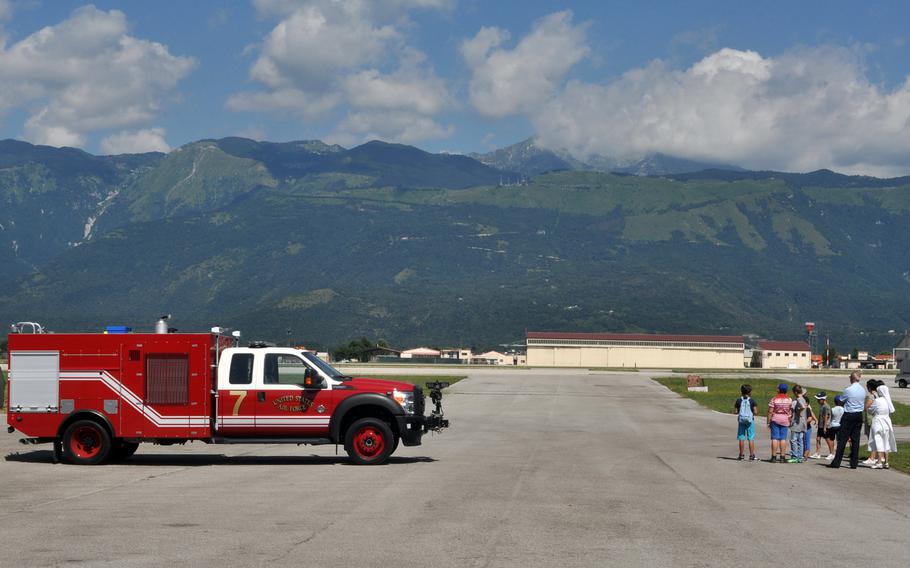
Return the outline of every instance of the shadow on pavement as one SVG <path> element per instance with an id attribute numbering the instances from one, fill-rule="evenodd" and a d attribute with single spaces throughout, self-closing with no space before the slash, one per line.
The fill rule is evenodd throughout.
<path id="1" fill-rule="evenodd" d="M 105 465 L 132 466 L 179 466 L 186 467 L 223 465 L 352 465 L 346 456 L 318 456 L 314 455 L 294 456 L 255 456 L 251 455 L 229 456 L 221 454 L 137 454 L 124 461 L 109 462 Z M 51 450 L 37 450 L 8 454 L 4 459 L 9 462 L 40 463 L 52 463 L 53 454 Z M 424 456 L 408 457 L 401 457 L 391 456 L 387 464 L 431 463 L 438 460 Z"/>

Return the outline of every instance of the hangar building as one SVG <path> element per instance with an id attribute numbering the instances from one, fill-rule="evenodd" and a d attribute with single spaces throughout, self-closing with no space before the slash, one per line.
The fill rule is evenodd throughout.
<path id="1" fill-rule="evenodd" d="M 527 332 L 527 365 L 532 366 L 596 367 L 712 368 L 723 369 L 743 368 L 744 340 L 742 336 L 660 335 L 652 334 L 582 333 L 568 332 Z"/>
<path id="2" fill-rule="evenodd" d="M 753 365 L 757 367 L 766 368 L 793 369 L 811 369 L 811 349 L 808 343 L 804 341 L 760 341 L 753 355 Z"/>

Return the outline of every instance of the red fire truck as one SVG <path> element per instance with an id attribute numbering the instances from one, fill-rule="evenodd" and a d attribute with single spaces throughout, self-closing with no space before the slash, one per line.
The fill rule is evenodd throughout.
<path id="1" fill-rule="evenodd" d="M 407 446 L 419 445 L 424 433 L 449 427 L 441 409 L 441 391 L 446 382 L 427 385 L 435 408 L 425 417 L 425 397 L 421 387 L 406 383 L 347 376 L 309 352 L 254 344 L 239 348 L 239 334 L 233 337 L 214 327 L 210 333 L 171 333 L 159 322 L 158 333 L 131 333 L 125 328 L 105 333 L 44 333 L 40 325 L 17 324 L 9 335 L 8 430 L 24 433 L 23 443 L 54 443 L 54 458 L 76 464 L 96 464 L 130 457 L 142 442 L 168 445 L 197 440 L 214 444 L 258 443 L 341 444 L 355 464 L 384 464 L 400 442 Z"/>

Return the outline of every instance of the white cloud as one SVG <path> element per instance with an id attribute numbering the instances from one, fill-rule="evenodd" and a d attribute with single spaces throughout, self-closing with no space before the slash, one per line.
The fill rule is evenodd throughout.
<path id="1" fill-rule="evenodd" d="M 391 25 L 376 25 L 370 21 L 359 2 L 347 3 L 315 3 L 302 6 L 276 25 L 263 42 L 260 56 L 251 68 L 250 77 L 272 88 L 295 87 L 309 91 L 320 91 L 337 73 L 377 60 L 389 42 L 399 36 Z"/>
<path id="2" fill-rule="evenodd" d="M 394 73 L 384 74 L 375 69 L 369 69 L 349 75 L 342 82 L 348 105 L 352 109 L 345 120 L 339 124 L 332 138 L 348 144 L 374 139 L 390 140 L 412 144 L 421 140 L 445 138 L 452 135 L 454 127 L 441 125 L 432 117 L 455 106 L 444 82 L 430 70 L 422 67 L 424 55 L 412 50 L 404 58 L 400 67 Z"/>
<path id="3" fill-rule="evenodd" d="M 333 110 L 346 116 L 338 125 L 331 138 L 351 143 L 369 137 L 408 142 L 450 135 L 451 127 L 441 127 L 433 117 L 453 107 L 454 103 L 447 86 L 426 63 L 424 55 L 409 46 L 402 29 L 411 26 L 407 11 L 417 9 L 443 9 L 453 6 L 451 0 L 386 0 L 371 2 L 360 0 L 341 2 L 326 0 L 257 0 L 255 4 L 261 16 L 281 18 L 257 49 L 258 55 L 250 70 L 250 78 L 261 85 L 261 89 L 237 93 L 227 99 L 227 108 L 235 111 L 288 113 L 309 121 L 325 120 Z M 389 74 L 384 70 L 391 67 L 397 69 Z"/>
<path id="4" fill-rule="evenodd" d="M 528 113 L 537 130 L 541 144 L 567 149 L 580 158 L 593 153 L 619 157 L 658 152 L 691 159 L 727 162 L 751 168 L 801 171 L 828 168 L 849 173 L 890 175 L 910 173 L 910 80 L 889 92 L 868 80 L 860 56 L 844 48 L 795 49 L 773 58 L 750 51 L 721 49 L 684 70 L 669 69 L 661 60 L 631 71 L 606 86 L 573 81 L 559 94 Z"/>
<path id="5" fill-rule="evenodd" d="M 312 118 L 317 118 L 336 107 L 343 100 L 338 93 L 309 93 L 299 89 L 291 88 L 284 88 L 270 91 L 258 91 L 237 93 L 229 97 L 226 104 L 228 109 L 241 112 L 252 112 L 265 110 L 286 112 Z"/>
<path id="6" fill-rule="evenodd" d="M 425 57 L 420 53 L 410 49 L 398 70 L 390 74 L 383 74 L 379 70 L 371 68 L 349 75 L 343 79 L 342 84 L 349 103 L 356 108 L 409 110 L 422 115 L 434 115 L 454 106 L 454 102 L 448 91 L 446 84 L 429 69 L 422 67 Z"/>
<path id="7" fill-rule="evenodd" d="M 510 38 L 508 32 L 497 28 L 483 28 L 473 37 L 462 44 L 462 54 L 472 73 L 470 84 L 470 97 L 473 104 L 481 114 L 492 117 L 500 117 L 533 110 L 553 96 L 572 67 L 588 54 L 589 50 L 586 44 L 586 24 L 572 25 L 572 12 L 565 11 L 552 14 L 538 21 L 530 33 L 519 41 L 513 49 L 505 49 L 500 46 Z"/>
<path id="8" fill-rule="evenodd" d="M 19 107 L 27 109 L 30 114 L 25 125 L 25 137 L 40 144 L 83 146 L 89 134 L 102 130 L 127 128 L 148 123 L 157 117 L 162 102 L 195 64 L 191 58 L 171 55 L 165 45 L 129 36 L 125 14 L 116 10 L 106 12 L 88 6 L 75 10 L 68 19 L 56 25 L 46 27 L 7 47 L 0 43 L 0 112 Z"/>
<path id="9" fill-rule="evenodd" d="M 165 139 L 165 129 L 159 127 L 132 131 L 122 131 L 105 137 L 101 142 L 101 149 L 103 153 L 108 155 L 123 154 L 130 154 L 150 152 L 169 152 L 170 148 Z"/>
<path id="10" fill-rule="evenodd" d="M 384 14 L 398 14 L 413 9 L 450 10 L 456 4 L 456 0 L 345 0 L 349 4 L 357 4 L 359 10 L 371 10 L 375 13 Z M 261 16 L 266 17 L 287 17 L 302 7 L 313 4 L 313 0 L 253 0 L 254 5 Z"/>
<path id="11" fill-rule="evenodd" d="M 0 22 L 7 20 L 11 17 L 13 10 L 13 5 L 11 0 L 0 0 Z"/>
<path id="12" fill-rule="evenodd" d="M 405 111 L 396 111 L 366 110 L 364 111 L 352 111 L 339 125 L 334 133 L 328 137 L 329 141 L 343 145 L 350 145 L 376 139 L 407 143 L 414 143 L 421 140 L 445 138 L 451 136 L 454 132 L 454 126 L 442 126 L 430 117 L 419 115 Z"/>

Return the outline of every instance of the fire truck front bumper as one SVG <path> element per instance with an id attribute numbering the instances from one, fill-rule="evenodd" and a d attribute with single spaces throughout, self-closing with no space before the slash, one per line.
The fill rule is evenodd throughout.
<path id="1" fill-rule="evenodd" d="M 424 433 L 430 431 L 436 432 L 449 426 L 449 421 L 441 416 L 435 415 L 428 416 L 412 415 L 396 416 L 398 430 L 401 442 L 405 446 L 417 446 L 421 444 L 421 440 Z"/>

